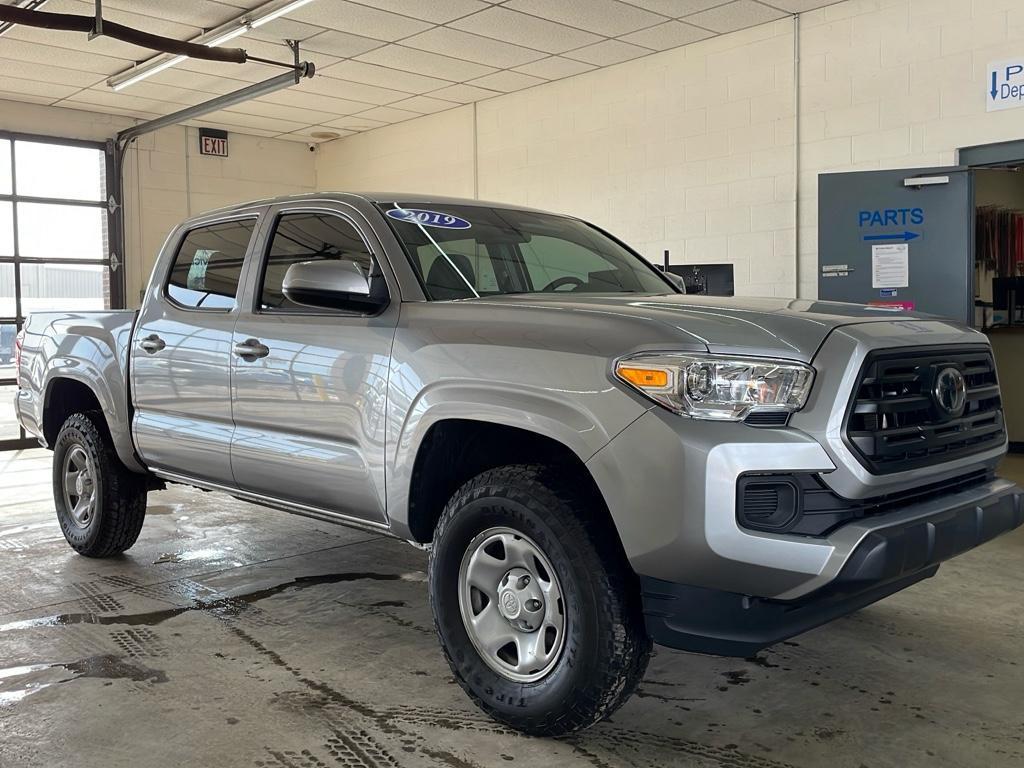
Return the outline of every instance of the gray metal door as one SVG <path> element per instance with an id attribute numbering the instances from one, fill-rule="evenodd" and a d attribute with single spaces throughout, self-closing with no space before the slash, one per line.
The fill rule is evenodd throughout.
<path id="1" fill-rule="evenodd" d="M 256 215 L 247 213 L 197 222 L 182 236 L 173 253 L 161 257 L 136 324 L 131 355 L 131 376 L 134 410 L 133 433 L 138 451 L 149 467 L 226 486 L 234 486 L 230 460 L 230 447 L 233 430 L 230 389 L 232 334 L 238 315 L 239 288 L 244 276 L 245 256 L 258 222 Z"/>
<path id="2" fill-rule="evenodd" d="M 310 203 L 278 206 L 268 219 L 259 268 L 251 269 L 244 307 L 233 332 L 232 395 L 235 429 L 230 450 L 234 479 L 240 489 L 343 517 L 380 523 L 386 521 L 384 480 L 386 400 L 391 350 L 400 307 L 396 287 L 389 291 L 394 300 L 382 313 L 370 317 L 353 312 L 314 309 L 291 304 L 280 290 L 285 270 L 293 263 L 328 258 L 345 258 L 364 263 L 369 275 L 382 250 L 354 209 L 340 203 Z"/>
<path id="3" fill-rule="evenodd" d="M 973 324 L 973 281 L 974 215 L 973 182 L 968 168 L 946 167 L 828 174 L 819 177 L 819 231 L 818 282 L 820 299 L 919 311 Z"/>

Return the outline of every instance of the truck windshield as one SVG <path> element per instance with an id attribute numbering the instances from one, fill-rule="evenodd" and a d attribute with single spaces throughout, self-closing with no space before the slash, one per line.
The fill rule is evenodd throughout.
<path id="1" fill-rule="evenodd" d="M 631 293 L 662 294 L 679 292 L 648 263 L 592 226 L 572 218 L 520 210 L 475 206 L 395 202 L 378 204 L 405 249 L 429 300 L 448 300 L 521 293 Z"/>

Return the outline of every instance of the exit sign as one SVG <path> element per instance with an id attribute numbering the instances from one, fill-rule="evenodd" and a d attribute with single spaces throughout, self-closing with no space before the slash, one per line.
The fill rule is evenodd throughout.
<path id="1" fill-rule="evenodd" d="M 228 136 L 227 131 L 214 129 L 199 128 L 199 147 L 201 155 L 209 155 L 223 157 L 228 157 Z"/>

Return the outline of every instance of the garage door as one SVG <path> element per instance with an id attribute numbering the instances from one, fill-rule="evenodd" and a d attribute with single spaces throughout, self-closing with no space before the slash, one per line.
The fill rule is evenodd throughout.
<path id="1" fill-rule="evenodd" d="M 112 276 L 108 233 L 112 224 L 107 206 L 108 162 L 104 144 L 61 140 L 0 132 L 0 450 L 32 445 L 14 418 L 13 401 L 16 388 L 13 360 L 15 337 L 27 313 L 48 310 L 91 310 L 118 307 L 124 303 L 118 283 Z"/>

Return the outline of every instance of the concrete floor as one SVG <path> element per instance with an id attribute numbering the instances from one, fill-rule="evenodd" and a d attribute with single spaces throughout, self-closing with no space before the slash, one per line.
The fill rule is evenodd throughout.
<path id="1" fill-rule="evenodd" d="M 177 487 L 151 495 L 148 521 L 137 546 L 119 560 L 95 561 L 76 556 L 65 544 L 55 521 L 50 493 L 50 453 L 36 450 L 0 456 L 0 767 L 185 766 L 286 768 L 437 766 L 721 766 L 736 768 L 791 766 L 1019 766 L 1024 764 L 1024 620 L 1020 587 L 1024 529 L 942 567 L 937 578 L 745 662 L 657 650 L 640 692 L 612 719 L 569 741 L 523 738 L 492 723 L 471 705 L 449 673 L 434 636 L 427 602 L 423 553 L 401 543 L 255 507 L 224 496 Z M 1004 472 L 1024 481 L 1024 458 L 1014 458 Z"/>

